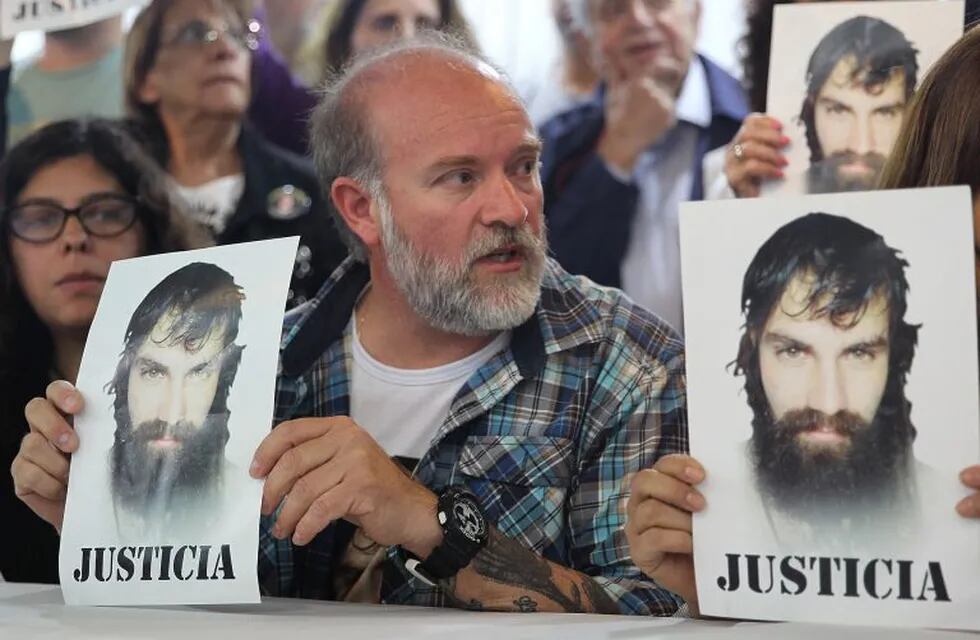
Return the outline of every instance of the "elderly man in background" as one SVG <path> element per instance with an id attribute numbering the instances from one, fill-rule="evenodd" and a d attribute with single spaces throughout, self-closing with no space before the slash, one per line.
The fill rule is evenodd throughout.
<path id="1" fill-rule="evenodd" d="M 590 37 L 604 84 L 593 102 L 555 117 L 541 128 L 545 144 L 542 173 L 548 214 L 549 240 L 556 259 L 569 271 L 586 275 L 600 284 L 622 287 L 636 302 L 656 312 L 676 328 L 682 328 L 678 212 L 680 202 L 701 199 L 704 192 L 701 167 L 704 154 L 729 142 L 748 112 L 746 101 L 739 83 L 709 60 L 693 52 L 702 7 L 699 0 L 574 0 L 572 4 Z"/>
<path id="2" fill-rule="evenodd" d="M 627 553 L 624 533 L 626 488 L 622 478 L 687 447 L 683 347 L 667 326 L 616 291 L 570 276 L 547 257 L 538 164 L 541 143 L 512 87 L 486 61 L 444 42 L 412 42 L 366 55 L 327 91 L 313 118 L 313 140 L 319 175 L 352 254 L 312 301 L 287 316 L 276 409 L 277 426 L 257 451 L 251 473 L 265 479 L 259 557 L 260 580 L 265 594 L 499 610 L 671 614 L 679 600 L 640 575 Z M 66 453 L 77 447 L 77 437 L 56 410 L 77 412 L 82 404 L 77 392 L 59 383 L 29 411 L 30 425 Z M 20 495 L 65 489 L 52 475 L 25 464 L 18 485 Z M 392 457 L 415 469 L 411 476 Z"/>

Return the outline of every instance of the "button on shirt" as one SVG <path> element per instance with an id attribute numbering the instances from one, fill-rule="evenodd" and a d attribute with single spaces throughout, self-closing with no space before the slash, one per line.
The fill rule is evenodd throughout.
<path id="1" fill-rule="evenodd" d="M 656 144 L 639 157 L 632 176 L 625 176 L 619 171 L 611 171 L 621 182 L 635 181 L 640 191 L 636 214 L 632 224 L 629 245 L 621 267 L 622 288 L 636 302 L 653 311 L 679 331 L 683 330 L 678 216 L 680 204 L 690 199 L 693 185 L 699 131 L 708 127 L 712 118 L 710 94 L 705 70 L 699 59 L 694 57 L 677 102 L 677 124 Z"/>

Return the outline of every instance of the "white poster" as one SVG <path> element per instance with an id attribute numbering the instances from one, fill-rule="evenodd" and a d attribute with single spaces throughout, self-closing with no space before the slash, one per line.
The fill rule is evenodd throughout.
<path id="1" fill-rule="evenodd" d="M 708 507 L 694 518 L 694 555 L 700 610 L 707 615 L 750 619 L 980 629 L 980 523 L 957 515 L 954 505 L 969 493 L 957 477 L 962 469 L 980 461 L 976 308 L 971 196 L 967 187 L 717 201 L 682 205 L 681 232 L 691 452 L 707 469 L 703 490 Z"/>
<path id="2" fill-rule="evenodd" d="M 0 0 L 0 39 L 6 39 L 24 31 L 54 31 L 82 26 L 123 13 L 128 8 L 144 4 L 146 0 Z"/>
<path id="3" fill-rule="evenodd" d="M 298 241 L 295 237 L 133 259 L 113 263 L 86 345 L 77 384 L 87 404 L 74 423 L 81 444 L 72 458 L 60 554 L 61 583 L 66 603 L 87 605 L 188 604 L 259 602 L 256 562 L 262 482 L 248 476 L 253 454 L 272 426 L 279 343 L 286 295 Z"/>
<path id="4" fill-rule="evenodd" d="M 767 112 L 783 124 L 783 134 L 791 141 L 783 151 L 789 164 L 784 170 L 785 178 L 766 183 L 764 193 L 785 195 L 867 190 L 873 188 L 901 128 L 905 107 L 919 83 L 935 62 L 963 34 L 964 0 L 879 0 L 862 2 L 828 2 L 787 4 L 775 6 L 769 76 Z"/>

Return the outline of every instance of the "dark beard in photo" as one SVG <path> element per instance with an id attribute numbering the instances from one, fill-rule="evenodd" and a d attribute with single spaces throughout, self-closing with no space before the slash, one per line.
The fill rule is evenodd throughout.
<path id="1" fill-rule="evenodd" d="M 217 499 L 221 488 L 225 444 L 229 437 L 228 425 L 229 413 L 210 414 L 199 427 L 185 422 L 173 424 L 160 420 L 143 423 L 135 429 L 128 423 L 117 426 L 114 445 L 111 452 L 111 483 L 116 504 L 130 511 L 147 516 L 153 513 L 169 513 L 176 506 L 177 514 L 186 507 Z M 165 436 L 176 439 L 180 444 L 171 448 L 153 448 L 150 443 Z"/>
<path id="2" fill-rule="evenodd" d="M 851 152 L 840 152 L 831 155 L 818 162 L 812 163 L 807 173 L 808 185 L 808 192 L 812 194 L 861 191 L 874 189 L 886 161 L 885 156 L 877 153 L 859 154 Z M 868 175 L 850 176 L 841 172 L 841 166 L 858 163 L 865 164 L 873 170 Z"/>
<path id="3" fill-rule="evenodd" d="M 909 497 L 911 452 L 909 444 L 895 427 L 880 421 L 881 410 L 870 424 L 861 417 L 849 412 L 840 412 L 832 416 L 812 409 L 791 410 L 779 421 L 759 416 L 754 420 L 751 448 L 758 487 L 782 511 L 803 520 L 822 520 L 829 515 L 841 516 L 850 514 L 879 513 L 881 508 L 900 507 Z M 819 448 L 808 449 L 798 441 L 798 435 L 821 426 L 834 428 L 838 433 L 851 437 L 847 449 Z"/>

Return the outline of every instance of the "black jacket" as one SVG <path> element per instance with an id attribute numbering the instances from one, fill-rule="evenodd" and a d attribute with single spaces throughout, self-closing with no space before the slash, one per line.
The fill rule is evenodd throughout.
<path id="1" fill-rule="evenodd" d="M 236 210 L 217 239 L 219 245 L 297 235 L 301 237 L 288 298 L 288 306 L 293 307 L 313 297 L 321 285 L 346 256 L 347 252 L 332 221 L 310 162 L 267 141 L 249 127 L 244 127 L 238 146 L 242 157 L 245 180 L 244 192 Z M 296 206 L 282 214 L 276 212 L 276 199 L 283 196 L 282 187 L 293 187 Z M 300 206 L 303 193 L 311 200 L 309 207 Z"/>
<path id="2" fill-rule="evenodd" d="M 5 580 L 11 582 L 57 583 L 59 538 L 54 528 L 35 515 L 15 494 L 10 468 L 19 449 L 21 440 L 28 432 L 24 411 L 27 401 L 36 396 L 43 396 L 48 380 L 46 375 L 24 371 L 22 366 L 17 366 L 17 373 L 11 370 L 16 367 L 0 365 L 0 472 L 0 512 L 4 533 L 0 537 L 4 541 L 0 549 L 0 572 Z"/>

